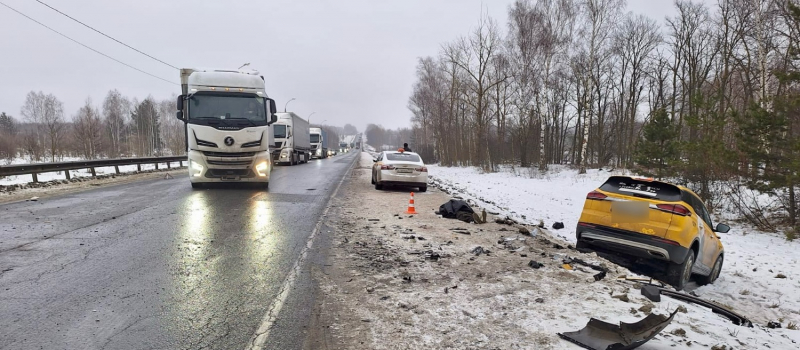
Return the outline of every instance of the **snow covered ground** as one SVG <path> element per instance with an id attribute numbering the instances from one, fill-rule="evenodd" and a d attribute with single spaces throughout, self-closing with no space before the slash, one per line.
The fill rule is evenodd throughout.
<path id="1" fill-rule="evenodd" d="M 587 193 L 598 187 L 611 175 L 625 174 L 621 171 L 590 169 L 587 174 L 578 175 L 577 170 L 555 166 L 545 175 L 526 169 L 506 169 L 497 173 L 483 173 L 475 168 L 449 167 L 429 165 L 429 171 L 432 181 L 453 194 L 472 201 L 488 210 L 534 225 L 542 219 L 548 228 L 556 221 L 564 222 L 565 229 L 551 231 L 566 241 L 575 243 L 575 229 Z M 789 323 L 800 324 L 800 271 L 797 267 L 800 242 L 787 242 L 782 235 L 762 232 L 729 221 L 732 227 L 731 232 L 720 235 L 726 251 L 726 258 L 721 277 L 715 284 L 698 288 L 694 291 L 701 297 L 721 303 L 750 318 L 753 322 L 763 326 L 769 321 L 779 321 L 785 328 Z M 741 336 L 764 345 L 775 344 L 777 334 L 753 329 L 747 330 L 727 324 L 728 330 L 741 332 Z M 780 336 L 786 340 L 800 341 L 800 331 L 785 330 Z M 703 319 L 703 323 L 720 324 L 720 331 L 725 332 L 725 320 Z M 707 317 L 697 313 L 690 313 L 690 317 Z M 687 329 L 687 338 L 692 339 L 692 330 Z"/>
<path id="2" fill-rule="evenodd" d="M 16 176 L 0 177 L 0 185 L 6 185 L 4 186 L 33 182 L 32 175 L 14 175 Z M 64 172 L 50 172 L 37 174 L 39 182 L 45 182 L 53 180 L 62 180 L 66 179 Z M 91 171 L 88 169 L 70 170 L 71 177 L 91 177 Z M 96 167 L 95 171 L 97 175 L 108 174 L 112 174 L 116 171 L 113 166 L 111 167 Z M 125 166 L 119 166 L 120 172 L 125 173 L 133 172 L 137 171 L 137 165 L 127 165 Z M 26 164 L 30 161 L 20 158 L 16 158 L 9 163 L 12 164 Z M 155 164 L 144 164 L 140 166 L 142 171 L 151 170 L 155 169 Z M 60 162 L 77 161 L 82 159 L 68 157 L 58 161 Z M 172 162 L 171 167 L 179 167 L 179 162 Z M 165 168 L 167 163 L 161 163 L 158 168 Z"/>

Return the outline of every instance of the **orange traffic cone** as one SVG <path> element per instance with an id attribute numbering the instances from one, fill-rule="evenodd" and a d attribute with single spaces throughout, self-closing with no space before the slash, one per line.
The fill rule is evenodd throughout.
<path id="1" fill-rule="evenodd" d="M 408 207 L 406 214 L 417 214 L 416 210 L 415 212 L 414 198 L 414 194 L 412 191 L 409 202 Z"/>

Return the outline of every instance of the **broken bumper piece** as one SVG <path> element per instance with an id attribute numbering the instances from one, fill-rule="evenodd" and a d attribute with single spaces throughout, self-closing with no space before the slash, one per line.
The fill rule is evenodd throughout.
<path id="1" fill-rule="evenodd" d="M 573 332 L 559 333 L 560 337 L 571 342 L 590 350 L 624 350 L 637 348 L 651 339 L 665 328 L 673 319 L 678 310 L 676 310 L 668 316 L 662 315 L 651 314 L 639 321 L 634 323 L 627 323 L 621 322 L 617 325 L 609 323 L 593 318 L 587 324 L 583 329 Z"/>

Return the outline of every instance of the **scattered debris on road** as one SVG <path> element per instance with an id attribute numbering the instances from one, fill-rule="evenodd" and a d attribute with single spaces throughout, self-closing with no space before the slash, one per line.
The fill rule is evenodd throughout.
<path id="1" fill-rule="evenodd" d="M 651 314 L 639 321 L 634 323 L 629 323 L 621 322 L 617 325 L 592 318 L 583 329 L 575 332 L 558 333 L 562 338 L 590 350 L 625 350 L 637 348 L 651 339 L 669 325 L 678 311 L 674 311 L 668 316 L 663 315 Z"/>

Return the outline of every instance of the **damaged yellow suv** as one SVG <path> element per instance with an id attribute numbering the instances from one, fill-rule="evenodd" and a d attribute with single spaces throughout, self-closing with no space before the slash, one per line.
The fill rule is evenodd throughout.
<path id="1" fill-rule="evenodd" d="M 659 262 L 666 272 L 666 281 L 681 291 L 695 273 L 698 285 L 712 283 L 718 278 L 723 264 L 724 250 L 717 233 L 727 233 L 731 228 L 721 223 L 714 227 L 707 209 L 699 197 L 688 188 L 647 178 L 612 176 L 601 186 L 587 195 L 581 216 L 576 230 L 577 248 L 583 250 L 608 251 Z"/>

